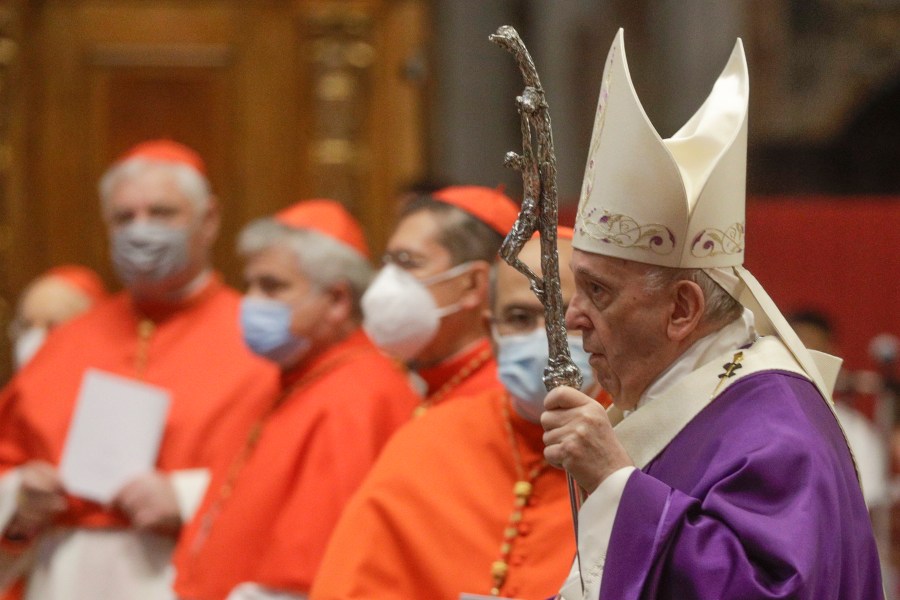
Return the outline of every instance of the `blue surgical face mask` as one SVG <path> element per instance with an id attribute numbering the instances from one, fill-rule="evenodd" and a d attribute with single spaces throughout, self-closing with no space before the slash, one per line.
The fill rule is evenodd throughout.
<path id="1" fill-rule="evenodd" d="M 514 408 L 520 416 L 534 423 L 540 423 L 540 416 L 544 409 L 543 401 L 548 392 L 543 382 L 544 370 L 549 360 L 548 340 L 544 328 L 538 328 L 527 334 L 501 336 L 494 332 L 494 338 L 497 345 L 499 379 L 510 394 Z M 594 377 L 589 361 L 590 355 L 582 349 L 582 337 L 571 335 L 568 338 L 570 353 L 574 363 L 581 372 L 583 380 L 581 391 L 588 391 L 594 384 Z"/>
<path id="2" fill-rule="evenodd" d="M 277 363 L 283 367 L 289 367 L 297 363 L 309 349 L 311 343 L 308 338 L 294 336 L 290 330 L 292 315 L 291 307 L 285 303 L 269 299 L 246 296 L 241 300 L 240 313 L 240 324 L 244 341 L 254 353 Z"/>

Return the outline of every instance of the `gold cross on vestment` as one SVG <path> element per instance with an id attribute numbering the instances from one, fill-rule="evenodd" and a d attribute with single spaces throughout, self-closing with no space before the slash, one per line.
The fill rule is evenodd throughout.
<path id="1" fill-rule="evenodd" d="M 735 353 L 731 361 L 723 365 L 724 372 L 718 375 L 719 382 L 713 391 L 711 396 L 714 397 L 718 392 L 724 382 L 735 375 L 736 371 L 743 367 L 741 363 L 743 359 L 743 353 L 739 351 L 740 352 Z"/>
<path id="2" fill-rule="evenodd" d="M 719 379 L 729 378 L 733 376 L 738 369 L 742 368 L 741 362 L 743 358 L 742 352 L 737 352 L 734 356 L 731 362 L 726 363 L 723 367 L 726 371 L 718 376 Z"/>

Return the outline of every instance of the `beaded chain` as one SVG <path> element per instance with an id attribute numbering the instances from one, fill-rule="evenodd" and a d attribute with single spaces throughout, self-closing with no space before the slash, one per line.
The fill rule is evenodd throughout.
<path id="1" fill-rule="evenodd" d="M 418 417 L 422 415 L 430 408 L 439 402 L 491 359 L 493 355 L 492 349 L 488 347 L 484 349 L 474 357 L 433 393 L 424 398 L 417 407 L 413 410 L 413 416 Z"/>
<path id="2" fill-rule="evenodd" d="M 138 337 L 138 345 L 135 357 L 135 371 L 138 380 L 143 380 L 145 376 L 149 361 L 149 351 L 151 338 L 156 328 L 155 324 L 151 319 L 144 318 L 139 321 L 137 329 Z"/>
<path id="3" fill-rule="evenodd" d="M 510 443 L 512 456 L 515 467 L 517 480 L 513 486 L 514 502 L 514 508 L 508 520 L 500 550 L 500 557 L 492 563 L 491 571 L 493 584 L 490 592 L 490 596 L 499 596 L 509 571 L 509 559 L 515 539 L 519 534 L 523 512 L 531 497 L 536 479 L 549 465 L 543 458 L 540 463 L 525 473 L 523 462 L 516 441 L 516 437 L 512 427 L 508 404 L 508 399 L 505 395 L 501 400 L 504 423 Z"/>

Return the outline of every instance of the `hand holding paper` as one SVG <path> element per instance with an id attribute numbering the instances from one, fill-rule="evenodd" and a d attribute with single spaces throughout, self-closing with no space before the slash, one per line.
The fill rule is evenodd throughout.
<path id="1" fill-rule="evenodd" d="M 60 464 L 60 475 L 67 492 L 105 504 L 110 504 L 123 487 L 138 477 L 154 470 L 170 400 L 170 393 L 164 389 L 95 369 L 90 369 L 85 374 Z"/>
<path id="2" fill-rule="evenodd" d="M 133 526 L 138 529 L 145 530 L 151 530 L 160 533 L 176 533 L 182 524 L 176 495 L 173 487 L 166 475 L 159 472 L 147 473 L 128 483 L 117 495 L 114 502 L 130 519 Z"/>
<path id="3" fill-rule="evenodd" d="M 20 467 L 21 479 L 16 511 L 7 532 L 14 537 L 30 538 L 36 534 L 58 514 L 66 509 L 67 504 L 57 470 L 53 465 L 42 461 L 31 461 Z"/>

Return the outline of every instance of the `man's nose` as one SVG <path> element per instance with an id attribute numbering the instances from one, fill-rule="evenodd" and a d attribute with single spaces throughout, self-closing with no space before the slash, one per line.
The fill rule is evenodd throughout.
<path id="1" fill-rule="evenodd" d="M 570 330 L 583 330 L 587 328 L 588 324 L 587 320 L 583 311 L 581 308 L 581 296 L 577 291 L 575 295 L 571 300 L 565 314 L 565 318 L 566 328 Z"/>
<path id="2" fill-rule="evenodd" d="M 154 221 L 154 219 L 149 210 L 138 209 L 133 216 L 132 222 L 141 223 L 148 223 Z"/>

